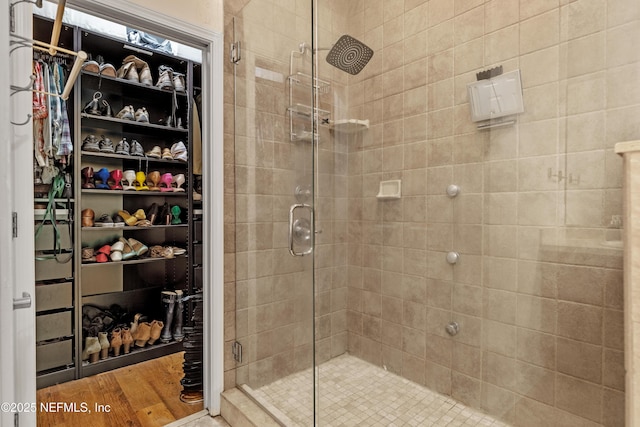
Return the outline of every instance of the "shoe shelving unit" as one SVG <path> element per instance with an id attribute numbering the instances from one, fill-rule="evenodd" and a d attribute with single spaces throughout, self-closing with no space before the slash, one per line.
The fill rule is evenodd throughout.
<path id="1" fill-rule="evenodd" d="M 64 357 L 52 365 L 45 363 L 38 373 L 38 387 L 80 378 L 173 353 L 183 350 L 182 341 L 160 342 L 140 348 L 132 346 L 131 353 L 113 356 L 91 363 L 81 360 L 84 343 L 82 306 L 89 304 L 107 309 L 115 304 L 131 315 L 141 313 L 149 319 L 164 321 L 164 308 L 160 292 L 170 290 L 182 290 L 185 296 L 192 295 L 201 285 L 202 250 L 201 202 L 193 200 L 193 182 L 192 112 L 194 88 L 199 86 L 199 63 L 127 43 L 120 40 L 75 27 L 64 27 L 60 40 L 76 50 L 82 49 L 94 59 L 101 56 L 118 70 L 124 57 L 133 54 L 149 64 L 155 85 L 158 78 L 158 66 L 165 65 L 185 75 L 186 91 L 181 93 L 122 79 L 82 71 L 75 86 L 68 108 L 74 144 L 74 222 L 70 242 L 74 255 L 69 267 L 71 274 L 64 272 L 63 277 L 46 283 L 70 285 L 71 300 L 52 314 L 63 312 L 68 318 L 68 327 L 60 341 L 65 342 Z M 81 170 L 85 167 L 136 171 L 181 174 L 185 175 L 184 192 L 82 188 L 83 178 Z M 158 215 L 164 204 L 180 207 L 180 224 L 165 225 L 110 227 L 83 227 L 80 217 L 82 209 L 93 209 L 96 220 L 103 214 L 113 215 L 122 209 L 133 214 L 138 208 L 147 212 L 154 202 L 158 207 Z M 111 245 L 122 237 L 138 240 L 149 248 L 154 245 L 184 247 L 187 253 L 171 258 L 151 258 L 149 253 L 123 261 L 82 262 L 82 248 Z M 188 162 L 82 150 L 83 140 L 89 135 L 110 138 L 114 146 L 124 137 L 129 142 L 138 141 L 147 153 L 155 146 L 168 149 L 181 140 L 187 148 Z M 111 107 L 111 117 L 88 114 L 82 111 L 98 90 Z M 128 104 L 136 109 L 145 107 L 149 114 L 149 123 L 117 118 L 117 113 Z M 50 32 L 52 23 L 43 18 L 34 17 L 34 31 Z M 191 317 L 191 303 L 185 305 L 183 325 L 188 327 Z M 167 118 L 173 116 L 181 119 L 182 127 L 166 126 Z M 38 364 L 50 358 L 45 351 L 38 353 Z M 35 267 L 47 270 L 48 266 Z"/>

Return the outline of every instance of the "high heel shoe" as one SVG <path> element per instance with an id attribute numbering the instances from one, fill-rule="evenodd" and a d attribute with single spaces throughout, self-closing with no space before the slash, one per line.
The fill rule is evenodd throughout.
<path id="1" fill-rule="evenodd" d="M 149 188 L 146 184 L 146 176 L 144 172 L 140 171 L 139 170 L 136 174 L 136 185 L 135 189 L 138 191 L 147 191 L 150 189 Z"/>
<path id="2" fill-rule="evenodd" d="M 175 187 L 173 189 L 174 192 L 185 192 L 185 188 L 181 188 L 182 186 L 185 182 L 185 178 L 184 174 L 178 174 L 173 177 L 173 183 L 175 183 Z"/>
<path id="3" fill-rule="evenodd" d="M 134 184 L 136 179 L 136 174 L 134 170 L 127 170 L 123 172 L 123 190 L 135 190 L 136 188 Z M 125 185 L 124 183 L 125 181 L 126 183 Z"/>
<path id="4" fill-rule="evenodd" d="M 130 214 L 128 211 L 124 210 L 119 210 L 118 213 L 123 219 L 128 226 L 135 226 L 138 220 L 135 216 Z"/>
<path id="5" fill-rule="evenodd" d="M 98 333 L 99 337 L 99 343 L 101 347 L 100 355 L 100 359 L 105 359 L 108 357 L 108 353 L 110 345 L 108 340 L 107 333 L 108 332 L 100 332 Z"/>
<path id="6" fill-rule="evenodd" d="M 161 225 L 171 225 L 171 215 L 170 208 L 168 203 L 165 203 L 162 207 L 158 216 L 158 224 Z"/>
<path id="7" fill-rule="evenodd" d="M 158 207 L 156 203 L 152 203 L 146 214 L 147 219 L 150 221 L 151 225 L 154 225 L 158 217 Z"/>
<path id="8" fill-rule="evenodd" d="M 81 170 L 81 174 L 83 178 L 83 182 L 82 187 L 84 189 L 91 189 L 95 188 L 94 179 L 94 171 L 92 167 L 86 167 Z"/>
<path id="9" fill-rule="evenodd" d="M 181 224 L 180 213 L 181 215 L 181 210 L 180 206 L 176 205 L 175 205 L 171 207 L 171 216 L 172 214 L 171 223 L 172 225 L 176 225 Z"/>
<path id="10" fill-rule="evenodd" d="M 160 189 L 159 184 L 161 180 L 161 176 L 159 171 L 151 171 L 147 176 L 147 184 L 149 188 L 150 191 L 160 191 Z"/>
<path id="11" fill-rule="evenodd" d="M 163 192 L 172 192 L 173 190 L 172 185 L 173 177 L 171 173 L 163 173 L 161 177 L 161 181 L 159 187 L 160 191 Z"/>
<path id="12" fill-rule="evenodd" d="M 122 330 L 119 328 L 115 328 L 111 333 L 111 341 L 110 346 L 113 350 L 114 356 L 119 356 L 121 347 L 122 347 L 123 342 L 122 341 Z"/>
<path id="13" fill-rule="evenodd" d="M 98 361 L 100 355 L 101 347 L 98 337 L 87 337 L 85 341 L 85 346 L 82 353 L 82 360 L 84 361 L 89 360 L 90 364 Z"/>
<path id="14" fill-rule="evenodd" d="M 124 354 L 128 354 L 130 350 L 130 348 L 133 342 L 134 341 L 129 328 L 123 326 L 122 331 L 122 342 Z"/>
<path id="15" fill-rule="evenodd" d="M 135 335 L 132 336 L 135 341 L 135 346 L 140 347 L 144 347 L 150 339 L 151 326 L 149 322 L 140 322 L 136 330 Z"/>
<path id="16" fill-rule="evenodd" d="M 161 321 L 153 320 L 150 325 L 151 325 L 150 332 L 150 337 L 148 341 L 148 345 L 152 345 L 160 338 L 161 332 L 164 327 L 164 323 Z"/>
<path id="17" fill-rule="evenodd" d="M 108 181 L 110 174 L 107 168 L 101 168 L 101 169 L 96 172 L 95 172 L 94 176 L 95 188 L 98 189 L 109 189 Z"/>
<path id="18" fill-rule="evenodd" d="M 108 181 L 109 188 L 112 190 L 123 190 L 123 187 L 121 183 L 123 177 L 123 173 L 121 169 L 116 169 L 111 171 L 109 180 Z"/>

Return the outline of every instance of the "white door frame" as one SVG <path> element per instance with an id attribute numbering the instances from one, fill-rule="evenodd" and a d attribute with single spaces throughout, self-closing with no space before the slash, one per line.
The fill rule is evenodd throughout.
<path id="1" fill-rule="evenodd" d="M 224 235 L 223 204 L 224 196 L 223 153 L 223 34 L 209 30 L 124 0 L 68 0 L 67 5 L 78 10 L 118 22 L 126 22 L 131 26 L 173 39 L 203 49 L 202 88 L 204 93 L 202 109 L 203 171 L 203 211 L 208 214 L 203 219 L 204 256 L 203 271 L 204 303 L 204 406 L 213 416 L 220 413 L 220 395 L 223 390 L 224 305 L 224 274 Z M 5 297 L 5 280 L 12 284 L 10 276 L 6 276 L 4 267 L 9 261 L 16 270 L 30 264 L 31 284 L 34 276 L 33 243 L 33 221 L 23 221 L 31 224 L 31 232 L 25 232 L 24 236 L 30 238 L 31 246 L 0 256 L 0 323 L 4 333 L 5 307 L 8 301 Z M 8 144 L 0 143 L 0 188 L 11 194 L 11 177 L 3 178 L 11 169 L 11 157 L 4 155 Z M 11 401 L 11 387 L 4 387 L 9 383 L 4 377 L 12 367 L 7 357 L 8 350 L 3 344 L 0 348 L 2 402 Z M 32 179 L 32 161 L 16 164 L 12 182 L 30 183 Z M 11 209 L 0 202 L 1 241 L 5 243 L 5 234 L 9 233 Z M 8 84 L 0 89 L 1 106 L 9 107 Z M 14 179 L 19 169 L 28 171 L 28 180 Z M 30 75 L 31 61 L 22 64 L 22 74 Z M 33 359 L 33 396 L 31 401 L 35 401 L 35 349 Z M 25 218 L 32 217 L 33 201 L 31 196 L 27 203 L 29 210 Z M 7 113 L 10 108 L 1 108 L 0 116 L 8 123 Z M 8 23 L 8 11 L 1 11 L 0 18 Z M 7 131 L 3 126 L 1 130 L 4 142 Z M 0 70 L 0 77 L 7 64 L 2 64 Z"/>

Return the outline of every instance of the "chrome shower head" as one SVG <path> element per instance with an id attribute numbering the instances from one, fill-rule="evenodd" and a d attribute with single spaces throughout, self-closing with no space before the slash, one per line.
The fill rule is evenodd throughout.
<path id="1" fill-rule="evenodd" d="M 341 70 L 354 75 L 358 74 L 366 65 L 373 56 L 373 50 L 358 40 L 348 35 L 342 35 L 332 47 L 327 55 L 326 60 L 328 63 Z"/>

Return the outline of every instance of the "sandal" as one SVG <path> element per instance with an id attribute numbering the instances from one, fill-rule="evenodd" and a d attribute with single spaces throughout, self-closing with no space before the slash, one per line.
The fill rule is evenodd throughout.
<path id="1" fill-rule="evenodd" d="M 159 171 L 151 171 L 147 176 L 147 184 L 149 188 L 150 191 L 159 191 L 161 190 L 159 184 L 161 180 L 161 176 Z"/>
<path id="2" fill-rule="evenodd" d="M 136 174 L 135 190 L 140 191 L 147 191 L 150 189 L 149 188 L 146 184 L 146 176 L 144 172 L 140 171 L 139 170 Z"/>
<path id="3" fill-rule="evenodd" d="M 101 169 L 96 172 L 95 172 L 94 176 L 95 186 L 96 189 L 109 189 L 108 180 L 110 176 L 109 170 L 105 168 L 101 168 Z"/>
<path id="4" fill-rule="evenodd" d="M 156 145 L 149 151 L 145 153 L 147 157 L 155 158 L 160 159 L 162 156 L 162 152 L 160 147 Z"/>
<path id="5" fill-rule="evenodd" d="M 184 174 L 178 174 L 173 177 L 172 183 L 175 183 L 175 187 L 173 189 L 174 192 L 185 192 L 185 188 L 181 188 L 184 183 L 185 183 L 185 178 Z"/>
<path id="6" fill-rule="evenodd" d="M 112 248 L 108 245 L 104 245 L 97 251 L 95 256 L 98 263 L 101 263 L 108 262 L 110 253 Z"/>
<path id="7" fill-rule="evenodd" d="M 122 261 L 123 257 L 124 244 L 123 242 L 119 240 L 111 246 L 111 254 L 110 256 L 111 260 L 115 262 Z"/>
<path id="8" fill-rule="evenodd" d="M 122 260 L 126 260 L 136 256 L 136 254 L 133 248 L 127 239 L 123 237 L 120 237 L 119 240 L 123 245 L 122 254 Z"/>
<path id="9" fill-rule="evenodd" d="M 128 211 L 124 210 L 119 210 L 118 213 L 123 219 L 127 225 L 132 226 L 136 224 L 138 220 L 135 216 L 131 215 Z"/>
<path id="10" fill-rule="evenodd" d="M 173 160 L 173 157 L 169 148 L 163 148 L 162 151 L 162 156 L 161 154 L 162 159 L 169 160 Z"/>
<path id="11" fill-rule="evenodd" d="M 140 256 L 144 254 L 148 251 L 148 247 L 139 241 L 135 239 L 131 238 L 128 239 L 130 245 L 133 249 L 137 256 Z"/>
<path id="12" fill-rule="evenodd" d="M 81 174 L 83 178 L 83 183 L 81 187 L 84 189 L 91 189 L 95 188 L 95 184 L 93 183 L 94 179 L 94 173 L 93 168 L 89 166 L 90 167 L 86 167 L 81 170 Z"/>
<path id="13" fill-rule="evenodd" d="M 136 177 L 136 174 L 134 170 L 125 170 L 123 174 L 123 179 L 128 184 L 123 184 L 123 190 L 135 190 L 135 186 L 134 185 Z"/>
<path id="14" fill-rule="evenodd" d="M 123 187 L 121 183 L 123 175 L 123 174 L 122 170 L 118 169 L 116 169 L 110 172 L 110 178 L 108 181 L 109 188 L 112 190 L 123 190 Z"/>
<path id="15" fill-rule="evenodd" d="M 171 173 L 163 173 L 161 177 L 161 181 L 159 187 L 160 191 L 163 192 L 171 192 L 173 191 L 172 184 L 173 178 Z"/>

